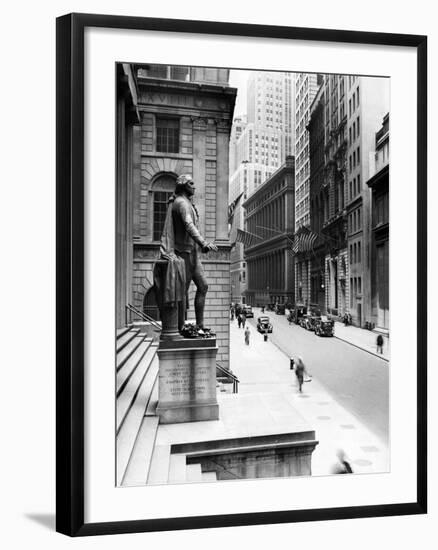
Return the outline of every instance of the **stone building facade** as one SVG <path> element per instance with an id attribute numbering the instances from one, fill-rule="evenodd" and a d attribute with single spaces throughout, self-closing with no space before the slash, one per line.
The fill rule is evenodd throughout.
<path id="1" fill-rule="evenodd" d="M 361 326 L 371 322 L 372 312 L 371 304 L 372 300 L 370 261 L 371 257 L 372 237 L 371 222 L 372 218 L 370 189 L 366 184 L 369 178 L 370 170 L 370 156 L 374 156 L 375 148 L 375 136 L 383 118 L 389 110 L 389 78 L 376 78 L 348 76 L 347 81 L 348 119 L 348 136 L 347 165 L 348 183 L 346 190 L 347 240 L 350 270 L 349 275 L 349 310 L 356 325 Z"/>
<path id="2" fill-rule="evenodd" d="M 371 321 L 376 330 L 384 332 L 389 332 L 389 113 L 383 119 L 382 126 L 376 134 L 375 141 L 375 155 L 373 161 L 373 173 L 367 183 L 372 192 L 371 253 Z"/>
<path id="3" fill-rule="evenodd" d="M 126 273 L 126 291 L 117 295 L 118 325 L 124 323 L 124 307 L 128 302 L 152 317 L 157 317 L 158 313 L 152 289 L 154 261 L 159 258 L 159 243 L 167 208 L 167 202 L 174 189 L 177 176 L 186 173 L 193 175 L 196 187 L 195 201 L 200 217 L 200 231 L 205 238 L 216 243 L 220 250 L 201 257 L 209 286 L 205 312 L 205 323 L 216 332 L 219 349 L 217 359 L 222 366 L 229 367 L 229 339 L 230 267 L 227 211 L 228 201 L 229 141 L 236 91 L 228 86 L 229 70 L 223 69 L 123 64 L 118 67 L 119 85 L 118 101 L 128 102 L 135 119 L 131 124 L 132 144 L 123 161 L 118 150 L 118 188 L 122 187 L 117 209 L 128 213 L 118 226 L 118 233 L 126 237 L 126 245 L 118 248 L 117 269 Z M 194 319 L 193 298 L 194 289 L 190 288 L 189 319 Z"/>
<path id="4" fill-rule="evenodd" d="M 294 300 L 294 262 L 292 246 L 294 231 L 295 191 L 294 187 L 295 167 L 295 157 L 289 156 L 284 164 L 249 197 L 243 205 L 245 212 L 245 231 L 261 236 L 260 240 L 254 240 L 250 246 L 245 247 L 245 258 L 248 276 L 246 296 L 246 302 L 252 305 L 274 303 L 285 304 Z"/>
<path id="5" fill-rule="evenodd" d="M 324 219 L 323 212 L 325 185 L 325 121 L 324 87 L 320 86 L 319 90 L 311 106 L 309 122 L 307 127 L 309 135 L 310 179 L 310 230 L 318 236 L 312 251 L 307 258 L 310 264 L 309 302 L 318 306 L 321 311 L 326 311 L 325 287 L 325 259 L 329 242 L 323 237 L 322 232 Z"/>
<path id="6" fill-rule="evenodd" d="M 347 312 L 348 302 L 348 263 L 346 237 L 347 226 L 345 213 L 347 170 L 346 158 L 347 154 L 347 76 L 341 75 L 326 75 L 323 84 L 324 88 L 325 160 L 325 172 L 324 187 L 322 195 L 322 209 L 323 217 L 322 232 L 327 242 L 327 251 L 325 259 L 325 270 L 326 308 L 327 312 L 333 315 L 343 316 Z"/>

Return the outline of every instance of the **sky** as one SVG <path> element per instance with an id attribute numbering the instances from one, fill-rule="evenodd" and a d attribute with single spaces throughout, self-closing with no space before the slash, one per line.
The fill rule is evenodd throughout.
<path id="1" fill-rule="evenodd" d="M 241 115 L 246 114 L 246 96 L 247 82 L 249 75 L 252 71 L 236 70 L 230 69 L 229 85 L 238 89 L 237 97 L 236 102 L 234 113 L 234 117 Z"/>

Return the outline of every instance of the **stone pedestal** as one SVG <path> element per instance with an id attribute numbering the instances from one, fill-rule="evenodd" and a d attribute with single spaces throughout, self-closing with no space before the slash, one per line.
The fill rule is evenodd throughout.
<path id="1" fill-rule="evenodd" d="M 159 359 L 159 398 L 156 412 L 162 424 L 214 420 L 219 420 L 219 408 L 216 395 L 216 356 L 217 352 L 216 339 L 196 339 L 171 340 L 161 341 L 157 351 Z"/>

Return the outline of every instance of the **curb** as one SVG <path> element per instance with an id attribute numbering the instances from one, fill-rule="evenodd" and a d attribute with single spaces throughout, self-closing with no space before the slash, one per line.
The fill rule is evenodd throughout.
<path id="1" fill-rule="evenodd" d="M 355 344 L 350 341 L 335 335 L 334 336 L 334 337 L 341 341 L 342 341 L 349 344 L 354 347 L 366 352 L 372 355 L 389 363 L 389 359 L 380 354 L 378 354 L 374 352 L 362 347 L 359 345 Z"/>

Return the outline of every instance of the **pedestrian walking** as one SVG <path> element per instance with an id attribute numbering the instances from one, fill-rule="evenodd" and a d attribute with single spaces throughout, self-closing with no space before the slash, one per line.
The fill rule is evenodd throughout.
<path id="1" fill-rule="evenodd" d="M 265 312 L 265 308 L 263 305 L 261 311 L 263 313 Z"/>
<path id="2" fill-rule="evenodd" d="M 384 340 L 382 334 L 378 334 L 376 341 L 377 351 L 377 353 L 383 354 L 383 348 Z"/>
<path id="3" fill-rule="evenodd" d="M 312 377 L 311 376 L 308 372 L 301 356 L 299 356 L 296 361 L 295 364 L 295 371 L 296 377 L 298 382 L 299 392 L 302 393 L 302 388 L 303 382 L 307 382 L 311 381 Z M 305 376 L 307 376 L 307 379 L 305 379 Z"/>
<path id="4" fill-rule="evenodd" d="M 244 313 L 241 313 L 241 317 L 242 327 L 245 328 L 246 321 L 246 317 Z"/>
<path id="5" fill-rule="evenodd" d="M 264 333 L 263 340 L 264 338 L 264 342 L 267 342 L 268 340 L 268 333 L 266 330 Z"/>
<path id="6" fill-rule="evenodd" d="M 249 327 L 246 327 L 244 335 L 245 343 L 245 344 L 249 346 L 250 342 L 250 332 Z"/>
<path id="7" fill-rule="evenodd" d="M 333 473 L 336 474 L 349 474 L 353 473 L 353 471 L 349 461 L 347 461 L 345 453 L 343 449 L 338 449 L 337 454 L 337 462 L 333 468 Z"/>
<path id="8" fill-rule="evenodd" d="M 242 321 L 240 313 L 239 315 L 237 315 L 238 328 L 240 329 L 241 327 Z"/>

